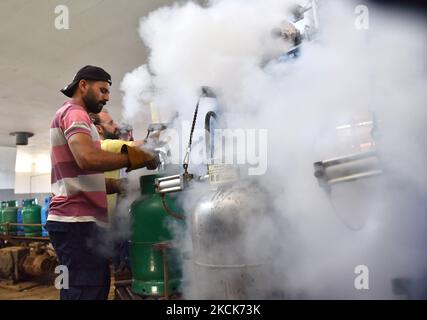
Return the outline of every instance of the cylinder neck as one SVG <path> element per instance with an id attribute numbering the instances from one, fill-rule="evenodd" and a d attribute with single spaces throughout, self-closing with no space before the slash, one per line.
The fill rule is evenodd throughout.
<path id="1" fill-rule="evenodd" d="M 32 205 L 36 205 L 36 199 L 27 199 L 23 201 L 23 205 L 24 207 L 27 206 Z"/>
<path id="2" fill-rule="evenodd" d="M 17 207 L 17 202 L 15 201 L 7 201 L 6 207 Z"/>
<path id="3" fill-rule="evenodd" d="M 141 176 L 140 179 L 140 184 L 141 194 L 153 194 L 155 193 L 155 189 L 154 185 L 155 179 L 159 176 L 157 175 L 148 175 L 144 176 Z"/>

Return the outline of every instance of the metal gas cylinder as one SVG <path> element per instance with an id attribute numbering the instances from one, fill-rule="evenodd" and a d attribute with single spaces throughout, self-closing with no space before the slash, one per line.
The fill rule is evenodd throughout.
<path id="1" fill-rule="evenodd" d="M 20 224 L 24 223 L 23 222 L 22 217 L 22 201 L 18 201 L 17 219 L 17 223 Z M 24 233 L 24 227 L 21 225 L 17 227 L 17 234 L 19 235 L 23 235 Z"/>
<path id="2" fill-rule="evenodd" d="M 173 236 L 169 227 L 169 224 L 176 220 L 164 210 L 161 196 L 155 193 L 154 181 L 160 175 L 149 175 L 140 177 L 141 196 L 133 202 L 130 209 L 131 219 L 130 260 L 133 277 L 132 282 L 132 291 L 135 293 L 148 296 L 167 296 L 171 293 L 176 292 L 181 282 L 181 267 L 176 250 L 171 243 Z M 180 212 L 180 210 L 172 197 L 168 196 L 165 200 L 167 207 Z"/>
<path id="3" fill-rule="evenodd" d="M 6 206 L 6 201 L 1 201 L 0 212 L 0 234 L 3 234 L 4 233 L 3 218 L 3 210 Z"/>
<path id="4" fill-rule="evenodd" d="M 269 220 L 272 212 L 268 194 L 257 179 L 248 178 L 240 178 L 239 167 L 227 165 L 208 165 L 207 192 L 197 203 L 192 214 L 192 225 L 193 258 L 197 289 L 197 296 L 203 299 L 261 299 L 266 297 L 267 291 L 262 280 L 268 268 L 271 257 L 269 247 L 268 234 L 264 234 L 264 229 L 260 228 L 262 223 Z M 213 158 L 213 151 L 210 132 L 210 120 L 214 114 L 208 113 L 205 120 L 206 128 L 206 147 L 208 160 Z"/>
<path id="5" fill-rule="evenodd" d="M 44 204 L 42 208 L 41 209 L 41 222 L 44 226 L 46 224 L 49 210 L 49 206 L 52 198 L 51 196 L 48 196 L 44 198 Z M 48 232 L 43 226 L 42 231 L 42 236 L 46 237 L 48 236 Z"/>
<path id="6" fill-rule="evenodd" d="M 24 224 L 41 224 L 41 207 L 36 204 L 36 199 L 28 199 L 23 201 L 22 218 Z M 41 233 L 41 226 L 24 226 L 24 230 L 25 236 L 32 237 L 40 237 Z"/>
<path id="7" fill-rule="evenodd" d="M 2 210 L 2 219 L 3 223 L 7 224 L 8 223 L 17 223 L 17 213 L 18 209 L 16 203 L 16 201 L 7 201 L 5 206 Z M 17 231 L 17 227 L 15 226 L 8 226 L 7 228 L 7 232 L 12 235 L 16 235 Z M 4 224 L 4 232 L 6 232 L 6 227 Z"/>
<path id="8" fill-rule="evenodd" d="M 191 255 L 192 262 L 190 267 L 186 264 L 186 274 L 193 284 L 190 294 L 199 299 L 260 299 L 270 297 L 268 285 L 265 275 L 269 273 L 272 257 L 270 253 L 271 234 L 266 233 L 266 222 L 272 222 L 269 195 L 258 180 L 250 177 L 240 178 L 240 167 L 230 165 L 212 164 L 214 150 L 210 124 L 212 119 L 217 119 L 216 113 L 212 111 L 207 112 L 205 118 L 205 127 L 206 159 L 209 163 L 207 173 L 200 176 L 188 171 L 193 134 L 199 109 L 199 104 L 202 97 L 214 96 L 206 87 L 202 87 L 202 94 L 196 106 L 190 136 L 189 142 L 183 162 L 184 173 L 177 175 L 165 177 L 156 180 L 156 192 L 164 196 L 173 193 L 178 193 L 191 216 L 190 229 L 193 249 Z M 198 200 L 196 195 L 202 195 Z"/>
<path id="9" fill-rule="evenodd" d="M 23 259 L 21 263 L 22 271 L 27 275 L 38 277 L 47 275 L 53 273 L 56 266 L 58 262 L 56 256 L 44 243 L 35 243 L 29 244 L 30 249 L 30 253 Z"/>
<path id="10" fill-rule="evenodd" d="M 0 249 L 0 278 L 10 280 L 14 283 L 20 281 L 25 280 L 31 277 L 37 277 L 37 279 L 47 276 L 52 275 L 58 262 L 52 247 L 43 243 L 34 242 L 23 246 L 11 246 Z"/>
<path id="11" fill-rule="evenodd" d="M 248 180 L 218 185 L 200 199 L 192 215 L 192 229 L 193 257 L 197 287 L 197 295 L 203 299 L 246 299 L 263 298 L 266 293 L 264 286 L 260 282 L 268 268 L 271 257 L 269 253 L 267 234 L 263 239 L 262 232 L 257 225 L 269 217 L 268 198 L 266 191 L 255 181 Z"/>

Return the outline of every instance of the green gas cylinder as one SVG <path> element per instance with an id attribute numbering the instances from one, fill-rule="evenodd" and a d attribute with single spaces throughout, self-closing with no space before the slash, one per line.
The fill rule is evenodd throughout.
<path id="1" fill-rule="evenodd" d="M 133 275 L 132 286 L 132 291 L 141 295 L 161 296 L 165 294 L 165 270 L 167 270 L 168 294 L 176 292 L 181 282 L 181 264 L 178 250 L 170 248 L 163 251 L 159 249 L 158 245 L 172 240 L 173 238 L 170 228 L 171 224 L 178 221 L 164 210 L 161 196 L 155 193 L 154 184 L 154 180 L 160 175 L 149 175 L 140 177 L 141 196 L 132 203 L 130 208 L 131 220 L 130 261 Z M 167 207 L 181 214 L 182 210 L 177 204 L 176 201 L 172 196 L 166 195 L 165 202 L 166 200 Z M 165 262 L 163 254 L 165 254 L 167 269 L 165 267 Z"/>
<path id="2" fill-rule="evenodd" d="M 3 210 L 6 206 L 6 201 L 1 201 L 0 214 L 0 234 L 3 234 L 4 233 L 3 220 Z"/>
<path id="3" fill-rule="evenodd" d="M 24 224 L 41 224 L 41 207 L 37 204 L 35 199 L 28 199 L 23 201 L 22 218 Z M 37 237 L 41 236 L 41 227 L 35 226 L 24 226 L 24 232 L 25 236 L 32 237 Z"/>
<path id="4" fill-rule="evenodd" d="M 16 203 L 16 201 L 7 201 L 5 205 L 2 209 L 2 222 L 5 223 L 17 223 L 17 213 L 18 209 Z M 13 235 L 16 235 L 17 231 L 17 227 L 15 226 L 9 226 L 8 228 L 8 232 Z M 3 231 L 6 232 L 6 226 L 3 226 Z"/>

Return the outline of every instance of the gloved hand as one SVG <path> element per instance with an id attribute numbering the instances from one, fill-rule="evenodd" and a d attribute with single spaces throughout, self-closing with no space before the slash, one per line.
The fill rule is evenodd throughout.
<path id="1" fill-rule="evenodd" d="M 128 180 L 127 178 L 123 178 L 117 179 L 105 178 L 106 184 L 106 188 L 107 194 L 117 194 L 122 197 L 126 196 Z"/>
<path id="2" fill-rule="evenodd" d="M 127 192 L 128 180 L 127 178 L 122 178 L 118 179 L 118 196 L 123 198 L 127 196 Z"/>
<path id="3" fill-rule="evenodd" d="M 157 169 L 160 164 L 160 159 L 158 154 L 154 151 L 143 150 L 139 148 L 126 145 L 122 145 L 121 152 L 127 154 L 129 159 L 130 165 L 127 169 L 126 172 L 136 169 L 145 167 L 149 170 L 153 170 Z"/>

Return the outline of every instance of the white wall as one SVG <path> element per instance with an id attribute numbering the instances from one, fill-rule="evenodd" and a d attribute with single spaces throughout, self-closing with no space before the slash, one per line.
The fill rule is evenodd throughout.
<path id="1" fill-rule="evenodd" d="M 16 147 L 0 147 L 0 189 L 13 189 L 15 186 L 15 164 L 17 151 Z"/>
<path id="2" fill-rule="evenodd" d="M 14 168 L 15 174 L 15 186 L 14 184 L 15 194 L 24 194 L 47 193 L 51 193 L 50 172 L 50 158 L 49 154 L 39 153 L 35 154 L 30 152 L 25 148 L 18 148 L 16 156 L 16 163 Z"/>
<path id="3" fill-rule="evenodd" d="M 15 178 L 15 194 L 23 194 L 46 193 L 51 193 L 51 188 L 50 173 L 43 174 L 21 173 L 17 172 Z"/>

